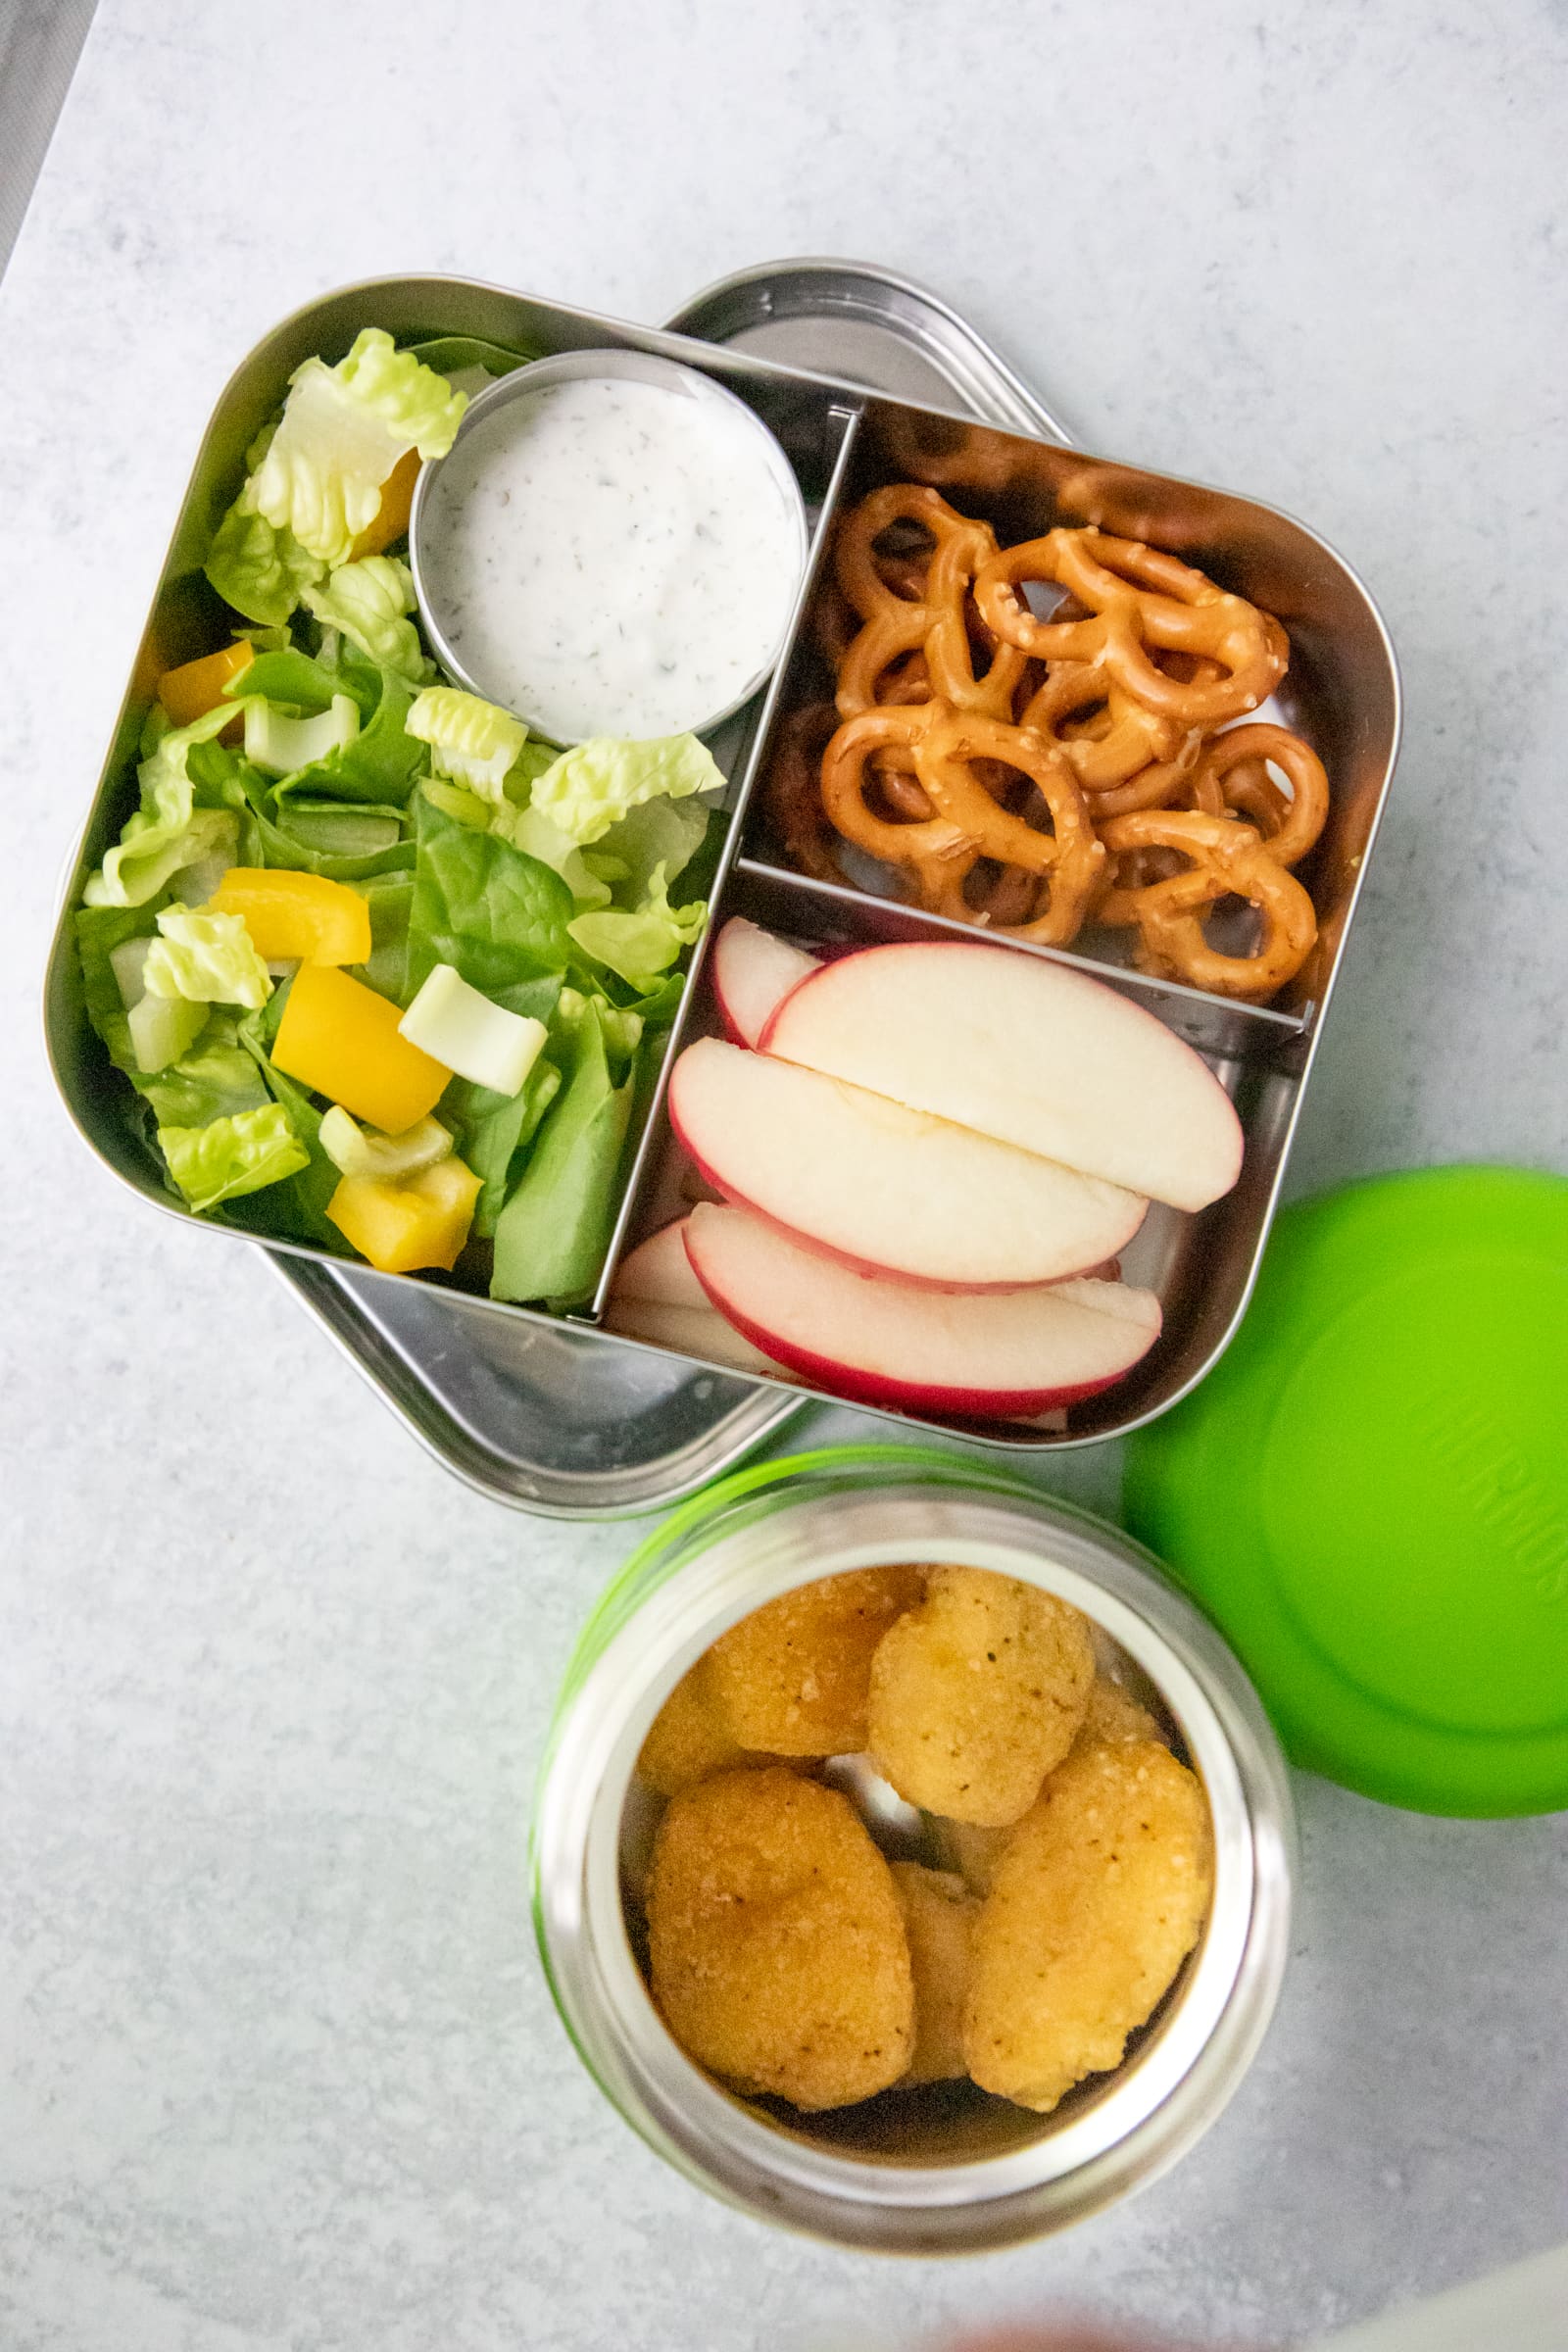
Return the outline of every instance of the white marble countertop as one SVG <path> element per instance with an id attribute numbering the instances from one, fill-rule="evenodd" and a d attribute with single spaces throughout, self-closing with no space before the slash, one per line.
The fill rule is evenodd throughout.
<path id="1" fill-rule="evenodd" d="M 1568 669 L 1562 564 L 1566 24 L 1546 0 L 1391 0 L 1376 9 L 1080 0 L 978 13 L 916 0 L 414 7 L 104 0 L 0 303 L 0 631 L 9 920 L 0 928 L 6 1238 L 0 1671 L 0 2338 L 11 2352 L 591 2352 L 905 2343 L 960 2317 L 1073 2308 L 1225 2341 L 1281 2345 L 1568 2235 L 1568 2048 L 1561 2030 L 1565 1821 L 1459 1825 L 1397 1815 L 1306 1780 L 1298 1952 L 1275 2030 L 1240 2096 L 1199 2150 L 1143 2197 L 1054 2242 L 964 2266 L 891 2265 L 786 2240 L 703 2199 L 632 2138 L 577 2067 L 541 1984 L 519 1895 L 521 1831 L 543 1728 L 571 1634 L 629 1535 L 533 1522 L 473 1497 L 423 1458 L 256 1259 L 139 1209 L 81 1150 L 50 1096 L 33 1012 L 56 875 L 83 809 L 201 425 L 229 368 L 273 318 L 329 284 L 389 270 L 449 269 L 649 320 L 729 268 L 793 252 L 850 253 L 930 281 L 991 332 L 1094 444 L 1154 466 L 1221 480 L 1304 514 L 1364 570 L 1401 651 L 1409 709 L 1404 759 L 1294 1168 L 1298 1189 L 1352 1172 L 1471 1155 L 1564 1165 L 1562 806 Z M 1113 1499 L 1115 1461 L 1102 1452 L 1072 1468 L 1073 1491 Z"/>

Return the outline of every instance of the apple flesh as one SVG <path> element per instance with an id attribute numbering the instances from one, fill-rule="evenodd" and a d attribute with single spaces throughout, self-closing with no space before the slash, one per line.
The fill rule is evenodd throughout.
<path id="1" fill-rule="evenodd" d="M 677 1353 L 743 1372 L 775 1375 L 780 1367 L 754 1346 L 713 1309 L 692 1276 L 693 1287 L 703 1303 L 699 1306 L 662 1304 L 644 1298 L 612 1298 L 607 1311 L 604 1327 L 612 1333 L 658 1345 Z"/>
<path id="2" fill-rule="evenodd" d="M 724 1319 L 777 1364 L 853 1401 L 969 1416 L 1030 1416 L 1084 1398 L 1121 1378 L 1152 1346 L 1162 1324 L 1158 1301 L 1150 1292 L 1086 1279 L 1008 1292 L 953 1294 L 862 1274 L 802 1247 L 776 1227 L 734 1207 L 698 1206 L 685 1224 L 685 1245 L 701 1286 Z"/>
<path id="3" fill-rule="evenodd" d="M 684 1244 L 684 1219 L 677 1219 L 656 1232 L 628 1253 L 615 1272 L 611 1296 L 617 1301 L 636 1300 L 660 1306 L 709 1310 L 707 1298 L 692 1272 Z"/>
<path id="4" fill-rule="evenodd" d="M 756 1211 L 808 1243 L 858 1266 L 940 1287 L 982 1289 L 1049 1282 L 1082 1272 L 1118 1253 L 1141 1225 L 1148 1203 L 1130 1192 L 782 1059 L 708 1039 L 688 1047 L 674 1065 L 667 1103 L 675 1134 L 702 1173 L 727 1200 Z"/>
<path id="5" fill-rule="evenodd" d="M 769 1018 L 792 989 L 819 967 L 815 957 L 738 915 L 725 922 L 714 943 L 711 971 L 720 1015 L 731 1041 L 755 1049 Z"/>
<path id="6" fill-rule="evenodd" d="M 1231 1101 L 1202 1060 L 1155 1017 L 1086 975 L 1015 950 L 945 940 L 868 948 L 823 965 L 782 999 L 760 1037 L 763 1052 L 1183 1210 L 1196 1211 L 1232 1189 L 1243 1161 L 1243 1133 Z"/>

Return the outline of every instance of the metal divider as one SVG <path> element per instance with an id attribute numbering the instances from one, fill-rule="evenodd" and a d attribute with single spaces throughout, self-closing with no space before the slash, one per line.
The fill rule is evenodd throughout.
<path id="1" fill-rule="evenodd" d="M 1151 1010 L 1205 1057 L 1216 1060 L 1270 1058 L 1305 1036 L 1310 1016 L 1225 999 L 1068 949 L 1012 937 L 856 888 L 811 877 L 742 851 L 734 874 L 753 893 L 753 904 L 770 904 L 778 909 L 773 927 L 808 926 L 809 936 L 831 941 L 906 942 L 929 937 L 996 945 L 1078 970 Z"/>
<path id="2" fill-rule="evenodd" d="M 831 535 L 864 409 L 849 398 L 829 405 L 825 420 L 840 425 L 841 439 L 816 519 L 808 560 L 780 657 L 741 761 L 731 801 L 729 830 L 710 895 L 709 923 L 693 954 L 682 998 L 666 1043 L 594 1297 L 575 1320 L 601 1320 L 627 1239 L 635 1231 L 649 1185 L 658 1183 L 666 1136 L 663 1107 L 670 1070 L 691 1034 L 693 1009 L 704 994 L 702 983 L 710 945 L 730 908 L 726 900 L 762 759 L 795 659 Z"/>

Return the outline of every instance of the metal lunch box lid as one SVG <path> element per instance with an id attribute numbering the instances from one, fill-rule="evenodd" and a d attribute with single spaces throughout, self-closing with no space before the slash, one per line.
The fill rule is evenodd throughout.
<path id="1" fill-rule="evenodd" d="M 833 1448 L 736 1475 L 690 1503 L 635 1553 L 590 1619 L 568 1671 L 541 1782 L 533 1838 L 533 1909 L 541 1955 L 564 2025 L 600 2086 L 646 2140 L 697 2183 L 759 2217 L 840 2243 L 917 2253 L 971 2251 L 1053 2231 L 1115 2200 L 1167 2167 L 1209 2126 L 1238 2085 L 1273 2012 L 1287 1955 L 1294 1824 L 1284 1760 L 1247 1679 L 1216 1635 L 1127 1538 L 1003 1473 L 915 1446 Z M 725 1627 L 776 1593 L 827 1574 L 909 1559 L 966 1564 L 1035 1581 L 1085 1610 L 1164 1707 L 1208 1796 L 1215 1838 L 1215 1893 L 1203 1938 L 1124 2064 L 1041 2117 L 973 2089 L 890 2093 L 825 2119 L 789 2120 L 727 2092 L 684 2056 L 657 2015 L 628 1937 L 622 1890 L 629 1850 L 649 1834 L 630 1785 L 641 1740 L 673 1683 Z"/>

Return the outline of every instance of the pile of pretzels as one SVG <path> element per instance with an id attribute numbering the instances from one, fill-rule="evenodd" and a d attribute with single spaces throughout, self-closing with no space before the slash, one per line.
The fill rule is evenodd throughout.
<path id="1" fill-rule="evenodd" d="M 962 515 L 931 487 L 899 483 L 875 491 L 847 515 L 837 538 L 833 583 L 818 605 L 818 638 L 836 673 L 835 698 L 800 709 L 780 731 L 765 795 L 786 857 L 819 880 L 855 880 L 841 861 L 846 843 L 906 873 L 908 893 L 925 909 L 1016 938 L 1064 947 L 1089 923 L 1135 928 L 1141 969 L 1235 1000 L 1265 1003 L 1300 970 L 1318 936 L 1313 901 L 1292 871 L 1316 843 L 1329 809 L 1323 764 L 1303 739 L 1277 724 L 1236 724 L 1271 695 L 1286 671 L 1290 645 L 1278 620 L 1165 552 L 1090 527 L 1061 529 L 1003 550 L 989 524 Z M 1204 922 L 1224 901 L 1247 900 L 1260 916 L 1250 953 L 1211 946 Z M 1036 584 L 1044 618 L 1022 592 Z"/>

